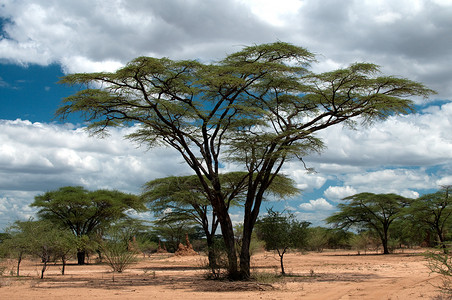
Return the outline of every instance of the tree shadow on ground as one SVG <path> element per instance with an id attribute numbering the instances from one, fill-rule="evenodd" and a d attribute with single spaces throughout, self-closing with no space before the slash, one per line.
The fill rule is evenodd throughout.
<path id="1" fill-rule="evenodd" d="M 260 282 L 255 280 L 243 281 L 230 281 L 225 279 L 213 280 L 205 278 L 207 273 L 200 272 L 197 274 L 162 274 L 153 270 L 147 271 L 143 269 L 143 274 L 129 273 L 122 273 L 104 272 L 101 276 L 79 275 L 58 275 L 52 274 L 41 280 L 29 277 L 31 287 L 39 289 L 80 289 L 80 288 L 116 290 L 127 289 L 132 289 L 145 286 L 157 286 L 169 289 L 178 290 L 190 290 L 194 292 L 226 292 L 249 291 L 268 291 L 281 289 L 285 283 L 292 282 L 360 282 L 379 278 L 379 276 L 370 273 L 364 274 L 360 274 L 349 272 L 329 274 L 330 273 L 302 274 L 290 274 L 284 277 L 280 277 L 274 282 L 270 283 Z M 167 268 L 173 271 L 174 268 Z"/>

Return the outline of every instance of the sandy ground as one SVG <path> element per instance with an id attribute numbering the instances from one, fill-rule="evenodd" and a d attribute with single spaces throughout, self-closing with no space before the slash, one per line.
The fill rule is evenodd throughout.
<path id="1" fill-rule="evenodd" d="M 61 265 L 50 265 L 43 280 L 39 280 L 40 265 L 36 262 L 26 261 L 22 263 L 21 277 L 5 276 L 0 277 L 0 299 L 177 299 L 181 300 L 196 299 L 280 299 L 288 300 L 295 299 L 442 299 L 438 287 L 442 282 L 441 276 L 431 273 L 426 266 L 425 258 L 417 252 L 409 252 L 387 255 L 368 254 L 359 256 L 354 252 L 326 251 L 322 253 L 290 253 L 285 256 L 286 273 L 292 275 L 269 283 L 262 278 L 271 277 L 279 272 L 279 260 L 273 253 L 260 253 L 252 257 L 252 270 L 261 276 L 260 281 L 240 282 L 230 282 L 226 280 L 207 280 L 204 266 L 207 259 L 203 256 L 180 257 L 164 255 L 154 255 L 149 258 L 142 259 L 123 273 L 112 273 L 107 265 L 92 265 L 80 266 L 72 264 L 67 266 L 65 275 L 60 275 Z M 7 269 L 15 269 L 11 262 Z"/>

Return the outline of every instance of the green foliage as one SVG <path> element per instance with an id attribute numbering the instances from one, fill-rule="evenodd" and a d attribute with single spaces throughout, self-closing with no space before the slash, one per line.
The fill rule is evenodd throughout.
<path id="1" fill-rule="evenodd" d="M 360 118 L 366 122 L 385 118 L 394 114 L 411 112 L 414 103 L 407 98 L 414 96 L 428 96 L 434 92 L 421 84 L 406 79 L 380 75 L 378 65 L 360 63 L 335 71 L 317 74 L 308 71 L 309 64 L 314 61 L 314 55 L 304 48 L 281 42 L 267 44 L 249 46 L 215 63 L 203 63 L 192 60 L 175 61 L 167 58 L 138 57 L 114 73 L 73 74 L 65 76 L 60 82 L 71 85 L 81 85 L 87 88 L 65 99 L 57 114 L 64 119 L 70 114 L 79 112 L 88 124 L 88 129 L 95 134 L 105 134 L 109 126 L 140 126 L 129 138 L 151 147 L 164 144 L 176 149 L 197 175 L 204 192 L 218 217 L 228 251 L 229 269 L 232 277 L 239 275 L 236 255 L 232 222 L 229 214 L 226 193 L 221 184 L 220 175 L 221 166 L 228 160 L 240 163 L 248 173 L 244 179 L 248 181 L 244 206 L 244 242 L 241 254 L 241 277 L 249 277 L 249 242 L 266 191 L 275 179 L 285 162 L 291 159 L 301 159 L 305 154 L 323 149 L 323 140 L 313 135 L 319 131 L 340 123 L 353 125 L 355 119 Z"/>
<path id="2" fill-rule="evenodd" d="M 361 193 L 343 199 L 349 202 L 345 203 L 340 203 L 337 207 L 341 210 L 326 219 L 327 223 L 333 224 L 335 227 L 344 228 L 355 227 L 361 230 L 373 230 L 379 237 L 384 249 L 384 254 L 388 254 L 389 229 L 394 221 L 402 217 L 403 213 L 403 208 L 409 203 L 409 199 L 393 194 L 384 194 Z"/>
<path id="3" fill-rule="evenodd" d="M 307 246 L 308 235 L 308 231 L 307 229 L 310 224 L 309 222 L 301 221 L 296 220 L 293 214 L 285 214 L 268 209 L 266 216 L 262 217 L 256 224 L 257 236 L 265 242 L 267 250 L 273 250 L 277 252 L 280 257 L 281 269 L 281 274 L 285 274 L 283 262 L 283 257 L 288 249 L 301 249 Z"/>

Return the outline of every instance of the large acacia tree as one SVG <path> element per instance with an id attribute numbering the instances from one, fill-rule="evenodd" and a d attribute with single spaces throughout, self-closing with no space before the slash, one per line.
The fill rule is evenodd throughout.
<path id="1" fill-rule="evenodd" d="M 64 104 L 56 113 L 63 118 L 73 113 L 79 113 L 90 124 L 88 128 L 94 133 L 103 134 L 109 126 L 139 126 L 138 130 L 128 137 L 150 146 L 167 145 L 177 150 L 198 177 L 205 192 L 218 218 L 228 253 L 228 271 L 230 278 L 247 278 L 250 274 L 250 260 L 249 247 L 252 233 L 266 190 L 288 160 L 302 157 L 311 151 L 321 151 L 323 142 L 313 134 L 330 126 L 357 119 L 367 121 L 382 119 L 394 114 L 411 112 L 413 103 L 406 97 L 428 95 L 433 92 L 421 84 L 405 79 L 388 76 L 380 76 L 378 66 L 367 63 L 358 63 L 346 68 L 316 75 L 307 69 L 315 56 L 306 49 L 282 42 L 247 47 L 215 63 L 204 63 L 194 60 L 175 61 L 168 58 L 138 57 L 114 73 L 73 74 L 63 77 L 60 82 L 85 88 L 64 100 Z M 243 234 L 239 268 L 235 248 L 233 228 L 220 178 L 221 164 L 228 159 L 240 164 L 246 172 L 242 180 L 248 182 L 244 205 Z"/>
<path id="2" fill-rule="evenodd" d="M 69 229 L 75 236 L 81 239 L 95 235 L 101 234 L 104 229 L 119 219 L 127 217 L 126 212 L 130 210 L 143 211 L 146 209 L 142 201 L 138 196 L 117 191 L 103 190 L 89 191 L 81 187 L 74 187 L 68 186 L 36 196 L 34 201 L 30 206 L 39 207 L 38 216 L 44 220 L 48 220 L 61 227 Z M 78 247 L 77 252 L 78 264 L 84 264 L 86 251 L 83 245 Z"/>

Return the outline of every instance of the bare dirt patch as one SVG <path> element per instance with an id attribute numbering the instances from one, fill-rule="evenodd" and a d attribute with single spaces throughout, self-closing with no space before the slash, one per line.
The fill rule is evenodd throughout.
<path id="1" fill-rule="evenodd" d="M 279 262 L 277 257 L 271 253 L 260 253 L 252 257 L 252 273 L 258 275 L 259 281 L 232 282 L 225 280 L 206 280 L 207 271 L 204 266 L 207 260 L 205 256 L 175 256 L 167 254 L 155 254 L 148 258 L 144 258 L 123 273 L 112 273 L 107 265 L 91 265 L 79 266 L 74 264 L 66 267 L 66 275 L 60 275 L 61 265 L 51 265 L 43 280 L 38 279 L 40 267 L 39 262 L 25 261 L 21 268 L 21 277 L 7 276 L 0 277 L 0 299 L 75 299 L 220 299 L 282 299 L 286 300 L 297 299 L 431 299 L 439 295 L 437 286 L 441 285 L 441 277 L 435 274 L 431 274 L 420 251 L 400 253 L 388 255 L 358 255 L 354 252 L 327 251 L 322 253 L 290 253 L 285 256 L 286 272 L 290 275 L 282 279 L 276 278 L 279 271 Z M 268 277 L 269 281 L 263 280 Z"/>

